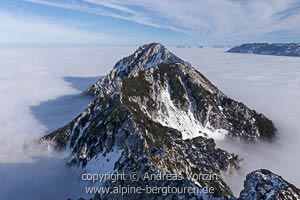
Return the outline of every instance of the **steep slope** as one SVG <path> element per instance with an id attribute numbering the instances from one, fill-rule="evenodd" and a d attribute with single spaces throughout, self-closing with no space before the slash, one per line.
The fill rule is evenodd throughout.
<path id="1" fill-rule="evenodd" d="M 246 106 L 227 97 L 222 93 L 201 74 L 188 64 L 182 63 L 176 63 L 174 64 L 162 64 L 145 71 L 141 71 L 138 75 L 123 79 L 122 83 L 123 99 L 131 103 L 135 102 L 139 106 L 140 110 L 153 120 L 163 125 L 179 130 L 182 134 L 183 139 L 203 136 L 213 138 L 223 138 L 226 136 L 255 140 L 260 138 L 267 139 L 274 137 L 275 129 L 271 121 Z"/>
<path id="2" fill-rule="evenodd" d="M 240 200 L 250 200 L 248 199 L 255 200 L 296 200 L 300 199 L 300 190 L 293 185 L 284 180 L 283 178 L 265 169 L 261 169 L 248 174 L 244 183 L 244 188 L 240 195 Z"/>
<path id="3" fill-rule="evenodd" d="M 254 43 L 250 44 L 243 44 L 239 46 L 231 48 L 228 52 L 235 53 L 245 53 L 256 54 L 269 55 L 284 56 L 288 56 L 299 57 L 300 55 L 300 44 L 298 43 L 277 43 L 272 44 L 264 43 Z"/>
<path id="4" fill-rule="evenodd" d="M 120 92 L 120 86 L 123 79 L 130 77 L 137 77 L 141 72 L 145 72 L 142 76 L 147 76 L 147 82 L 136 82 L 128 87 L 137 87 L 136 89 L 141 91 L 147 89 L 144 84 L 150 84 L 153 88 L 144 95 L 150 97 L 149 101 L 154 100 L 155 95 L 160 95 L 162 99 L 156 99 L 155 105 L 153 105 L 153 111 L 147 110 L 148 114 L 152 114 L 154 120 L 183 132 L 183 137 L 188 138 L 202 135 L 214 138 L 228 136 L 255 140 L 260 138 L 271 139 L 275 136 L 275 129 L 271 121 L 264 116 L 250 109 L 246 106 L 227 97 L 216 87 L 200 73 L 196 70 L 188 63 L 182 60 L 166 49 L 163 45 L 156 43 L 152 43 L 141 47 L 133 54 L 120 60 L 109 74 L 101 79 L 86 91 L 88 94 L 96 94 L 100 96 L 108 95 L 112 95 Z M 169 116 L 160 112 L 165 108 L 169 108 Z M 163 79 L 167 79 L 167 84 L 162 83 Z M 163 77 L 157 80 L 157 76 Z M 144 80 L 141 76 L 139 80 Z M 155 76 L 150 74 L 155 73 Z"/>
<path id="5" fill-rule="evenodd" d="M 271 139 L 275 136 L 275 129 L 272 122 L 264 116 L 242 104 L 227 97 L 202 75 L 189 64 L 171 53 L 162 44 L 152 43 L 141 47 L 132 55 L 121 60 L 116 64 L 112 71 L 87 90 L 88 93 L 97 95 L 96 99 L 89 104 L 86 110 L 71 122 L 62 128 L 42 138 L 41 142 L 58 150 L 64 151 L 67 158 L 68 163 L 80 166 L 83 171 L 95 173 L 111 173 L 124 172 L 128 174 L 137 171 L 140 177 L 147 173 L 154 174 L 182 174 L 183 180 L 162 180 L 152 181 L 146 180 L 134 182 L 128 180 L 112 182 L 108 181 L 99 184 L 110 186 L 125 185 L 146 187 L 147 185 L 161 187 L 166 186 L 189 187 L 198 188 L 197 192 L 180 194 L 168 193 L 168 198 L 172 198 L 199 199 L 203 198 L 210 199 L 226 199 L 233 198 L 231 190 L 223 181 L 220 176 L 220 170 L 229 171 L 238 167 L 238 157 L 216 147 L 213 138 L 233 137 L 250 140 Z M 191 179 L 188 174 L 214 174 L 214 180 L 205 180 L 201 178 Z M 144 196 L 128 194 L 126 199 L 150 199 L 149 194 Z M 112 199 L 124 199 L 116 194 L 103 194 L 103 196 Z M 204 191 L 204 187 L 211 187 L 215 190 L 209 194 Z M 165 199 L 161 192 L 156 199 Z"/>
<path id="6" fill-rule="evenodd" d="M 124 173 L 129 175 L 133 172 L 137 172 L 141 178 L 147 174 L 181 174 L 185 178 L 178 180 L 165 180 L 151 181 L 145 180 L 136 182 L 128 181 L 117 181 L 112 183 L 108 181 L 100 184 L 111 187 L 122 185 L 126 185 L 132 187 L 140 187 L 153 186 L 157 187 L 170 186 L 183 188 L 188 187 L 198 188 L 199 192 L 192 194 L 187 193 L 183 194 L 168 194 L 168 198 L 175 197 L 202 199 L 200 197 L 214 198 L 221 197 L 227 199 L 234 196 L 228 186 L 224 183 L 220 176 L 220 170 L 229 171 L 238 166 L 238 160 L 237 156 L 228 153 L 216 147 L 214 141 L 200 136 L 192 139 L 183 140 L 180 132 L 174 129 L 164 126 L 152 120 L 146 115 L 133 103 L 121 103 L 119 94 L 112 97 L 100 97 L 89 105 L 89 109 L 75 120 L 61 129 L 43 138 L 42 142 L 48 144 L 54 144 L 59 150 L 63 149 L 68 156 L 68 163 L 78 165 L 86 172 L 103 174 L 110 173 Z M 214 178 L 211 180 L 204 180 L 200 178 L 195 180 L 189 180 L 188 174 L 211 174 Z M 102 196 L 111 199 L 125 199 L 116 194 L 106 194 Z M 214 187 L 213 193 L 201 193 L 201 189 L 207 187 Z M 141 195 L 131 194 L 127 194 L 126 199 L 140 199 Z M 149 193 L 145 198 L 149 200 L 151 196 Z M 164 195 L 160 194 L 160 199 L 165 199 Z"/>

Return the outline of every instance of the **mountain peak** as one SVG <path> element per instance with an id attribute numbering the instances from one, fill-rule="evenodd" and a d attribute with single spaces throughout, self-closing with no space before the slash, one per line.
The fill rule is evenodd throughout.
<path id="1" fill-rule="evenodd" d="M 121 79 L 132 76 L 137 76 L 139 72 L 147 70 L 153 67 L 157 66 L 162 63 L 169 64 L 179 63 L 191 66 L 186 62 L 179 58 L 171 52 L 163 45 L 159 43 L 150 43 L 139 47 L 134 53 L 128 56 L 123 58 L 117 62 L 110 73 L 106 76 L 98 81 L 93 85 L 87 89 L 86 93 L 91 94 L 103 94 L 103 88 L 105 88 L 105 93 L 114 93 L 118 87 L 118 79 Z"/>
<path id="2" fill-rule="evenodd" d="M 120 60 L 109 74 L 92 86 L 90 93 L 97 94 L 96 98 L 90 103 L 85 111 L 65 126 L 44 137 L 41 142 L 54 147 L 59 150 L 64 150 L 68 163 L 81 167 L 83 171 L 101 174 L 105 174 L 122 172 L 128 174 L 138 171 L 138 177 L 142 177 L 145 173 L 152 174 L 183 174 L 183 180 L 141 180 L 136 182 L 129 180 L 112 182 L 108 180 L 101 183 L 112 188 L 121 184 L 130 187 L 144 186 L 148 185 L 158 187 L 169 186 L 198 188 L 200 192 L 205 186 L 215 188 L 213 193 L 197 193 L 178 195 L 173 193 L 157 199 L 232 199 L 233 195 L 230 189 L 222 179 L 220 171 L 230 171 L 239 167 L 239 157 L 216 147 L 213 138 L 223 139 L 225 136 L 252 140 L 265 139 L 270 139 L 275 136 L 275 128 L 272 121 L 241 103 L 227 97 L 203 75 L 190 65 L 167 50 L 163 45 L 156 43 L 151 43 L 138 48 L 133 54 Z M 154 199 L 150 196 L 131 195 L 122 198 L 117 194 L 103 194 L 103 199 Z M 218 177 L 212 180 L 194 179 L 187 176 L 189 174 L 214 174 Z"/>
<path id="3" fill-rule="evenodd" d="M 141 52 L 150 54 L 151 52 L 158 53 L 163 53 L 167 54 L 171 53 L 174 57 L 175 55 L 173 54 L 163 45 L 161 43 L 153 42 L 154 43 L 145 44 L 139 47 L 136 51 L 137 52 Z"/>
<path id="4" fill-rule="evenodd" d="M 157 49 L 167 50 L 168 51 L 166 47 L 160 43 L 154 42 L 147 44 L 143 44 L 145 45 L 138 47 L 146 50 L 147 48 L 147 50 L 154 49 L 154 48 Z"/>
<path id="5" fill-rule="evenodd" d="M 183 139 L 199 136 L 199 135 L 214 138 L 222 138 L 226 135 L 234 137 L 241 137 L 253 140 L 260 138 L 271 139 L 275 134 L 276 130 L 272 122 L 264 116 L 250 109 L 245 105 L 229 98 L 225 95 L 204 76 L 188 63 L 182 60 L 168 50 L 162 45 L 158 43 L 150 43 L 140 47 L 131 55 L 120 60 L 114 67 L 107 76 L 104 77 L 86 91 L 90 94 L 95 94 L 101 97 L 118 95 L 121 96 L 121 103 L 127 99 L 130 104 L 134 102 L 141 106 L 141 110 L 154 121 L 166 126 L 179 130 L 182 134 Z"/>
<path id="6" fill-rule="evenodd" d="M 169 64 L 170 63 L 185 62 L 179 58 L 172 53 L 163 45 L 159 43 L 150 43 L 139 47 L 133 54 L 120 60 L 113 68 L 121 71 L 126 71 L 127 76 L 132 74 L 136 74 L 138 71 L 142 70 L 146 70 L 152 67 L 156 66 L 161 63 L 165 63 Z"/>

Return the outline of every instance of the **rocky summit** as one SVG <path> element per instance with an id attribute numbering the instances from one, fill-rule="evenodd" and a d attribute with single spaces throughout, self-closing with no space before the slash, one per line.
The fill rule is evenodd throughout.
<path id="1" fill-rule="evenodd" d="M 104 180 L 93 185 L 111 187 L 126 186 L 134 188 L 160 187 L 193 188 L 193 192 L 170 192 L 166 194 L 160 190 L 155 195 L 155 199 L 235 199 L 231 190 L 222 179 L 220 173 L 222 171 L 230 171 L 239 167 L 239 160 L 238 156 L 217 148 L 214 139 L 233 138 L 253 141 L 260 140 L 272 140 L 275 136 L 276 129 L 271 121 L 263 115 L 228 97 L 224 94 L 205 77 L 187 62 L 182 60 L 166 49 L 163 45 L 156 43 L 151 43 L 138 48 L 133 54 L 120 60 L 108 75 L 102 78 L 88 89 L 85 93 L 96 95 L 95 99 L 89 104 L 85 111 L 65 126 L 42 138 L 41 142 L 60 151 L 64 151 L 68 163 L 74 166 L 78 166 L 82 172 L 104 174 L 113 174 L 122 173 L 128 175 L 135 172 L 139 178 L 151 174 L 159 177 L 169 175 L 176 178 L 140 179 L 134 182 L 130 179 L 114 180 Z M 99 195 L 104 199 L 153 199 L 153 194 L 142 193 L 121 195 L 118 193 L 104 192 Z M 210 175 L 208 180 L 199 174 Z M 207 188 L 214 189 L 207 192 Z"/>
<path id="2" fill-rule="evenodd" d="M 128 57 L 121 59 L 114 67 L 110 73 L 88 89 L 85 93 L 95 94 L 101 97 L 119 94 L 123 104 L 133 103 L 137 103 L 141 111 L 153 120 L 165 126 L 177 129 L 181 132 L 184 139 L 198 136 L 199 135 L 213 137 L 211 138 L 228 136 L 254 140 L 261 138 L 266 139 L 272 139 L 275 135 L 275 129 L 273 123 L 263 115 L 255 111 L 250 109 L 242 103 L 232 100 L 226 96 L 204 76 L 188 63 L 179 58 L 167 50 L 163 45 L 156 43 L 152 43 L 141 47 L 133 54 Z"/>

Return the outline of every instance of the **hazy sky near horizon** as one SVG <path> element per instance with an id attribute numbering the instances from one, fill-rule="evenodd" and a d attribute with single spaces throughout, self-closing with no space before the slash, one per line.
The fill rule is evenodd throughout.
<path id="1" fill-rule="evenodd" d="M 187 1 L 175 0 L 80 0 L 1 0 L 0 5 L 0 45 L 41 45 L 67 45 L 71 44 L 88 45 L 92 44 L 107 45 L 138 45 L 149 42 L 156 41 L 171 45 L 179 45 L 236 44 L 248 42 L 300 42 L 300 0 L 254 0 L 250 1 L 238 0 L 191 0 Z"/>

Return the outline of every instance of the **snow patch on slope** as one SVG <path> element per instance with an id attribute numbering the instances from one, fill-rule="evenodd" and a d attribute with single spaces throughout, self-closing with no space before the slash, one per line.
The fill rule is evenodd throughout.
<path id="1" fill-rule="evenodd" d="M 119 160 L 121 156 L 123 151 L 118 149 L 114 147 L 112 150 L 112 151 L 105 153 L 100 153 L 93 157 L 87 164 L 85 168 L 86 171 L 89 172 L 103 174 L 107 174 L 112 173 L 115 171 L 114 168 L 115 163 Z M 102 151 L 105 152 L 105 151 L 106 150 Z"/>
<path id="2" fill-rule="evenodd" d="M 159 96 L 160 100 L 165 106 L 166 111 L 161 112 L 162 108 L 154 118 L 154 122 L 155 121 L 163 125 L 179 130 L 182 134 L 182 139 L 189 139 L 201 136 L 207 137 L 219 140 L 224 139 L 228 131 L 221 129 L 213 129 L 208 123 L 204 126 L 195 118 L 192 112 L 192 106 L 187 112 L 179 109 L 174 105 L 172 100 L 170 96 L 169 87 L 165 88 L 167 89 L 162 90 Z"/>

